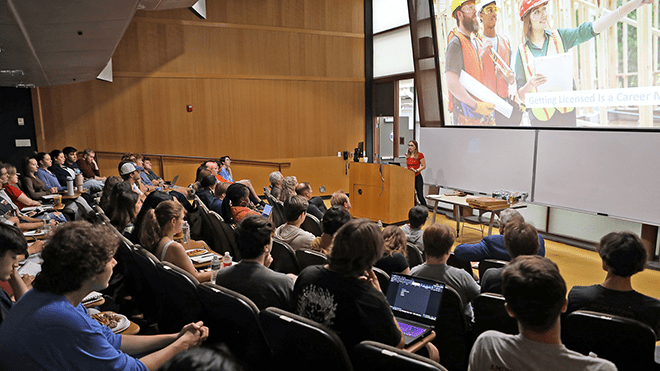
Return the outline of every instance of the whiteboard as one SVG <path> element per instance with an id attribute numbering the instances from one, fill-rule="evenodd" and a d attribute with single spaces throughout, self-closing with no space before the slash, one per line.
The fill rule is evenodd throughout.
<path id="1" fill-rule="evenodd" d="M 526 192 L 531 196 L 532 190 L 535 143 L 535 130 L 486 129 L 443 127 L 445 128 L 420 128 L 420 151 L 425 155 L 427 168 L 422 174 L 425 183 L 463 190 L 490 194 L 494 191 L 503 190 Z"/>
<path id="2" fill-rule="evenodd" d="M 535 192 L 533 202 L 546 205 L 604 214 L 613 217 L 659 225 L 660 221 L 660 133 L 651 132 L 591 131 L 556 131 L 540 130 L 538 137 L 538 142 Z"/>

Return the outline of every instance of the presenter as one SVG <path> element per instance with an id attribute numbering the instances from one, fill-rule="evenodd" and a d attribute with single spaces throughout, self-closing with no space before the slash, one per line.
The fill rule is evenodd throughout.
<path id="1" fill-rule="evenodd" d="M 426 206 L 426 202 L 424 197 L 423 186 L 424 185 L 423 178 L 421 173 L 426 167 L 426 162 L 423 154 L 418 151 L 418 145 L 415 140 L 411 140 L 408 144 L 408 150 L 406 154 L 406 160 L 407 168 L 415 173 L 415 189 L 419 202 L 422 206 Z"/>
<path id="2" fill-rule="evenodd" d="M 540 74 L 536 74 L 534 70 L 534 58 L 550 55 L 564 53 L 573 47 L 593 38 L 618 22 L 629 13 L 644 4 L 651 4 L 653 0 L 632 0 L 613 11 L 591 22 L 586 22 L 575 28 L 562 28 L 554 30 L 549 29 L 547 13 L 547 5 L 550 0 L 523 0 L 520 7 L 520 16 L 523 23 L 524 43 L 518 47 L 515 69 L 517 85 L 520 98 L 524 101 L 526 93 L 535 93 L 539 86 L 547 82 L 547 77 Z M 576 113 L 574 107 L 544 107 L 530 109 L 530 116 L 531 126 L 576 126 Z"/>

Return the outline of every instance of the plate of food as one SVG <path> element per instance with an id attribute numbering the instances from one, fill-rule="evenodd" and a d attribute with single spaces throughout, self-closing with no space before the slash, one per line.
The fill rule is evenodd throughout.
<path id="1" fill-rule="evenodd" d="M 196 249 L 192 249 L 186 250 L 186 254 L 190 257 L 192 257 L 204 254 L 205 253 L 207 253 L 207 250 L 199 248 L 194 248 Z"/>
<path id="2" fill-rule="evenodd" d="M 130 326 L 130 321 L 124 315 L 118 314 L 110 311 L 106 311 L 90 315 L 92 318 L 99 322 L 99 323 L 108 327 L 115 333 L 123 331 Z"/>
<path id="3" fill-rule="evenodd" d="M 31 237 L 42 236 L 46 234 L 46 232 L 42 229 L 37 229 L 35 230 L 26 231 L 22 234 L 27 237 Z"/>

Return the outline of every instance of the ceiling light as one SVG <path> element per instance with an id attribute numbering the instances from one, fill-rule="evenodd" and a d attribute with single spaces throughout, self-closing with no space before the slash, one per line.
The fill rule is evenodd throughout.
<path id="1" fill-rule="evenodd" d="M 35 85 L 33 84 L 19 83 L 14 87 L 19 88 L 35 88 Z"/>
<path id="2" fill-rule="evenodd" d="M 0 75 L 21 76 L 26 74 L 21 70 L 0 70 Z"/>

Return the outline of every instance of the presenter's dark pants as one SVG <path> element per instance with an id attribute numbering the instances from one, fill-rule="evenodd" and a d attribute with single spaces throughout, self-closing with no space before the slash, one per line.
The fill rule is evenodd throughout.
<path id="1" fill-rule="evenodd" d="M 419 201 L 420 205 L 425 206 L 427 205 L 424 196 L 423 188 L 424 184 L 423 178 L 421 174 L 415 176 L 415 188 L 417 196 L 417 198 Z"/>

